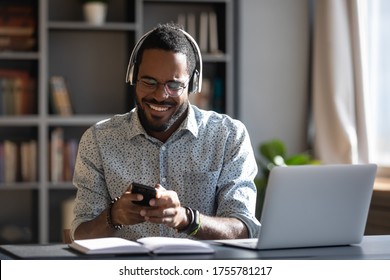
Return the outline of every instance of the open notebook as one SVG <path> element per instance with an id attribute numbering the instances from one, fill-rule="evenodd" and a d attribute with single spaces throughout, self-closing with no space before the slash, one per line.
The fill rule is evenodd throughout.
<path id="1" fill-rule="evenodd" d="M 360 243 L 363 237 L 377 168 L 373 163 L 363 165 L 314 165 L 279 167 L 273 168 L 270 174 L 261 219 L 261 228 L 259 238 L 252 239 L 218 240 L 219 243 L 236 246 L 255 249 L 272 249 L 346 245 Z"/>
<path id="2" fill-rule="evenodd" d="M 141 238 L 136 241 L 133 241 L 117 237 L 106 237 L 100 238 L 79 240 L 75 240 L 68 246 L 71 248 L 85 254 L 143 254 L 147 253 L 160 254 L 196 254 L 215 253 L 214 249 L 207 243 L 196 240 L 181 238 L 159 237 L 149 237 Z"/>

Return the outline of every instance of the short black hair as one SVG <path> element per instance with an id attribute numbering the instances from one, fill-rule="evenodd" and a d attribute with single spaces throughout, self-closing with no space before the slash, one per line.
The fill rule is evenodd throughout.
<path id="1" fill-rule="evenodd" d="M 159 24 L 144 40 L 137 53 L 136 62 L 136 67 L 138 68 L 142 61 L 144 50 L 151 49 L 161 49 L 166 51 L 170 51 L 176 53 L 181 53 L 185 55 L 187 59 L 187 71 L 191 78 L 196 68 L 196 61 L 195 48 L 187 37 L 182 31 L 183 29 L 178 25 L 174 23 L 166 23 L 164 24 Z"/>

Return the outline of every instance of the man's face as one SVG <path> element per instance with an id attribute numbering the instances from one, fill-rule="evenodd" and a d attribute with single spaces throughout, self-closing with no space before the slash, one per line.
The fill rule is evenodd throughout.
<path id="1" fill-rule="evenodd" d="M 142 62 L 139 67 L 137 80 L 144 78 L 153 80 L 159 83 L 156 90 L 150 92 L 150 90 L 142 90 L 142 86 L 137 81 L 136 90 L 136 100 L 139 112 L 139 116 L 142 124 L 146 131 L 151 132 L 164 132 L 173 127 L 176 129 L 184 119 L 183 117 L 188 107 L 188 87 L 185 87 L 182 93 L 179 97 L 172 97 L 167 94 L 163 84 L 170 81 L 177 81 L 187 85 L 189 77 L 187 70 L 187 60 L 185 54 L 171 52 L 158 49 L 148 49 L 143 52 Z"/>

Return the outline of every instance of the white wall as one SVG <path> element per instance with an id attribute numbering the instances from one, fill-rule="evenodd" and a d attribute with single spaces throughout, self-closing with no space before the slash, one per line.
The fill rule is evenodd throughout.
<path id="1" fill-rule="evenodd" d="M 262 141 L 277 137 L 285 141 L 289 153 L 303 152 L 307 149 L 306 137 L 308 94 L 309 33 L 308 0 L 244 0 L 239 2 L 238 30 L 239 40 L 238 66 L 239 92 L 239 117 L 246 125 L 250 133 L 253 147 L 256 152 L 258 146 Z"/>

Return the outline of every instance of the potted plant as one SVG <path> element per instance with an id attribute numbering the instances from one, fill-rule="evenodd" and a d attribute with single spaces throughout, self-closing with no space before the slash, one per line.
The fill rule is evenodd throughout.
<path id="1" fill-rule="evenodd" d="M 89 23 L 93 25 L 101 25 L 105 22 L 107 13 L 107 4 L 108 0 L 81 0 L 83 5 L 83 9 L 84 19 Z"/>
<path id="2" fill-rule="evenodd" d="M 321 162 L 314 160 L 308 152 L 292 155 L 287 155 L 287 150 L 284 144 L 281 140 L 277 139 L 273 139 L 268 141 L 261 143 L 259 147 L 259 151 L 261 158 L 257 160 L 258 165 L 259 169 L 259 175 L 255 178 L 255 182 L 257 189 L 257 194 L 256 215 L 259 219 L 261 217 L 261 213 L 266 189 L 270 172 L 273 167 L 278 166 L 300 165 L 313 164 L 318 164 Z"/>

